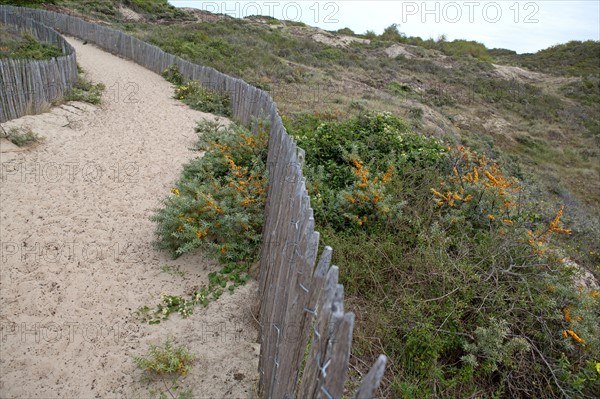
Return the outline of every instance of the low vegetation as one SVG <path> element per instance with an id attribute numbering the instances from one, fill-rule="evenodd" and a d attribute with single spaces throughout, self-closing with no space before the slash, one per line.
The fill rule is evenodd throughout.
<path id="1" fill-rule="evenodd" d="M 168 81 L 175 85 L 175 91 L 174 98 L 180 100 L 192 108 L 201 111 L 227 117 L 231 116 L 231 111 L 229 95 L 226 93 L 222 93 L 202 86 L 199 82 L 193 81 L 185 82 L 177 67 L 173 65 L 163 72 L 162 76 Z"/>
<path id="2" fill-rule="evenodd" d="M 36 144 L 44 140 L 44 139 L 34 132 L 29 128 L 9 128 L 8 131 L 1 127 L 0 128 L 0 138 L 6 139 L 12 143 L 19 147 L 24 147 Z"/>
<path id="3" fill-rule="evenodd" d="M 102 83 L 93 83 L 90 79 L 86 77 L 83 70 L 78 66 L 79 71 L 78 80 L 69 92 L 65 95 L 64 100 L 67 101 L 81 101 L 96 105 L 100 104 L 102 100 L 102 93 L 105 89 L 105 85 Z"/>
<path id="4" fill-rule="evenodd" d="M 0 25 L 0 59 L 6 58 L 15 59 L 44 60 L 62 56 L 62 50 L 57 46 L 47 43 L 40 42 L 31 33 L 19 33 L 9 28 L 8 26 Z"/>
<path id="5" fill-rule="evenodd" d="M 574 284 L 580 269 L 562 262 L 564 254 L 555 244 L 555 237 L 572 233 L 561 224 L 564 207 L 555 210 L 555 215 L 543 215 L 528 196 L 527 188 L 510 176 L 492 159 L 462 146 L 447 146 L 412 132 L 404 122 L 389 114 L 367 114 L 341 122 L 307 116 L 291 122 L 288 126 L 306 152 L 307 166 L 305 172 L 318 226 L 326 243 L 334 248 L 334 263 L 342 266 L 340 273 L 349 301 L 358 319 L 353 348 L 357 368 L 374 360 L 381 350 L 390 358 L 386 391 L 389 398 L 480 397 L 592 397 L 600 386 L 596 357 L 600 349 L 598 302 L 598 290 Z"/>
<path id="6" fill-rule="evenodd" d="M 196 357 L 183 345 L 176 346 L 171 340 L 167 340 L 162 347 L 154 345 L 151 345 L 146 356 L 136 356 L 133 360 L 138 369 L 144 373 L 143 377 L 145 382 L 149 385 L 149 391 L 152 396 L 162 399 L 172 398 L 173 399 L 191 399 L 193 396 L 192 388 L 185 389 L 181 380 L 184 377 L 188 374 Z"/>
<path id="7" fill-rule="evenodd" d="M 54 0 L 53 3 L 58 5 L 65 6 L 86 16 L 96 19 L 107 21 L 121 21 L 125 20 L 125 16 L 121 12 L 121 7 L 126 7 L 138 14 L 140 19 L 145 21 L 157 23 L 169 23 L 186 21 L 191 18 L 189 14 L 169 4 L 168 0 Z"/>
<path id="8" fill-rule="evenodd" d="M 197 248 L 202 248 L 219 260 L 222 267 L 219 271 L 210 273 L 208 277 L 208 284 L 195 290 L 185 297 L 165 294 L 161 296 L 161 303 L 154 308 L 143 307 L 138 310 L 138 314 L 146 323 L 155 324 L 166 319 L 173 313 L 178 313 L 183 317 L 189 316 L 196 305 L 207 306 L 210 301 L 218 299 L 224 292 L 232 292 L 249 280 L 249 270 L 257 258 L 261 241 L 262 221 L 266 196 L 266 165 L 268 126 L 258 120 L 250 130 L 234 124 L 226 127 L 207 121 L 199 123 L 197 130 L 199 139 L 196 149 L 205 153 L 185 165 L 181 178 L 172 190 L 172 195 L 165 200 L 162 208 L 158 209 L 152 219 L 157 223 L 156 238 L 156 248 L 167 250 L 176 258 Z"/>
<path id="9" fill-rule="evenodd" d="M 518 65 L 533 70 L 555 75 L 573 76 L 586 77 L 591 75 L 598 77 L 599 71 L 598 59 L 600 58 L 600 41 L 589 41 L 571 41 L 567 43 L 556 45 L 540 51 L 534 54 L 526 54 L 518 55 L 513 51 L 502 49 L 496 49 L 489 51 L 498 62 Z"/>

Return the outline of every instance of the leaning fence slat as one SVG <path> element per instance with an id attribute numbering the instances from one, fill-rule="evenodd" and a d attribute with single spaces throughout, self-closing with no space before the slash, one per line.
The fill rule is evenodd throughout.
<path id="1" fill-rule="evenodd" d="M 328 367 L 326 372 L 321 374 L 322 380 L 322 384 L 319 389 L 317 398 L 339 398 L 343 395 L 351 349 L 353 327 L 355 317 L 353 313 L 346 313 L 341 321 L 335 326 L 330 338 L 329 346 L 325 360 Z"/>
<path id="2" fill-rule="evenodd" d="M 378 388 L 384 375 L 387 358 L 385 355 L 380 355 L 376 361 L 373 365 L 368 373 L 363 379 L 361 384 L 355 394 L 353 398 L 356 399 L 373 399 L 374 395 Z"/>
<path id="3" fill-rule="evenodd" d="M 332 305 L 335 293 L 338 283 L 339 269 L 335 266 L 331 266 L 328 271 L 323 289 L 321 292 L 318 303 L 315 309 L 314 322 L 312 334 L 312 340 L 305 366 L 297 397 L 302 398 L 313 398 L 316 392 L 319 382 L 320 371 L 324 363 L 323 359 L 326 353 L 328 340 L 330 319 L 332 315 Z"/>

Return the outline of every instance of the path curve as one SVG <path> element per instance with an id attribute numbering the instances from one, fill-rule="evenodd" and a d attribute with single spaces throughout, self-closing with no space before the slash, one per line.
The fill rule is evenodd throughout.
<path id="1" fill-rule="evenodd" d="M 189 150 L 195 140 L 194 126 L 198 120 L 215 116 L 192 110 L 172 98 L 172 86 L 159 76 L 137 65 L 68 37 L 77 52 L 78 61 L 92 80 L 107 85 L 100 108 L 76 103 L 64 105 L 48 113 L 8 122 L 4 126 L 27 125 L 47 140 L 29 151 L 12 151 L 5 145 L 1 152 L 0 229 L 1 252 L 0 275 L 0 346 L 0 398 L 33 398 L 150 397 L 131 360 L 133 356 L 144 354 L 149 345 L 162 343 L 168 337 L 187 345 L 198 358 L 185 382 L 197 397 L 238 398 L 250 397 L 255 386 L 259 347 L 256 343 L 257 334 L 250 308 L 255 300 L 256 286 L 253 282 L 205 308 L 198 307 L 190 318 L 182 319 L 176 315 L 160 325 L 142 325 L 131 316 L 139 306 L 157 304 L 161 292 L 180 294 L 206 282 L 208 273 L 218 269 L 218 265 L 197 253 L 174 260 L 152 248 L 154 224 L 147 220 L 179 176 L 183 162 L 196 155 Z M 178 266 L 186 277 L 161 272 L 162 265 Z"/>

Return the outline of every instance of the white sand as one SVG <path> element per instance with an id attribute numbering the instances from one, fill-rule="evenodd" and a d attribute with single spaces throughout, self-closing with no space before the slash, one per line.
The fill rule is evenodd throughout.
<path id="1" fill-rule="evenodd" d="M 132 356 L 144 354 L 151 343 L 160 344 L 168 337 L 188 346 L 198 358 L 183 385 L 193 388 L 195 397 L 250 397 L 256 383 L 259 346 L 255 343 L 257 333 L 250 310 L 255 298 L 256 283 L 252 282 L 232 295 L 226 294 L 207 308 L 197 307 L 191 317 L 183 319 L 176 315 L 158 325 L 141 324 L 132 316 L 139 306 L 157 304 L 161 292 L 178 295 L 207 282 L 207 273 L 218 269 L 218 265 L 197 253 L 174 261 L 151 247 L 154 225 L 148 218 L 178 178 L 183 162 L 196 155 L 188 149 L 196 139 L 193 129 L 197 120 L 214 117 L 188 108 L 172 98 L 172 87 L 159 76 L 131 62 L 116 57 L 73 39 L 68 39 L 77 49 L 78 61 L 93 81 L 105 83 L 106 87 L 101 108 L 76 103 L 56 108 L 49 113 L 8 122 L 5 126 L 29 126 L 47 140 L 40 145 L 27 151 L 17 151 L 1 142 L 0 230 L 1 250 L 0 322 L 1 326 L 0 398 L 42 398 L 151 397 L 132 361 Z M 186 273 L 185 277 L 161 272 L 162 265 L 177 266 Z"/>

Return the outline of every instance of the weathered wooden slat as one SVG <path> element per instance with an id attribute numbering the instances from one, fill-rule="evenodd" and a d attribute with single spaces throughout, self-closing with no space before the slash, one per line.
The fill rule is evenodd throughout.
<path id="1" fill-rule="evenodd" d="M 302 398 L 313 398 L 319 386 L 319 381 L 320 371 L 324 363 L 324 359 L 327 349 L 329 330 L 329 326 L 333 311 L 332 306 L 338 283 L 339 270 L 336 266 L 332 266 L 328 271 L 323 289 L 320 295 L 318 303 L 315 312 L 316 316 L 314 321 L 311 345 L 305 366 L 297 397 Z"/>
<path id="2" fill-rule="evenodd" d="M 376 392 L 379 386 L 384 375 L 387 358 L 385 355 L 380 355 L 371 368 L 369 372 L 363 379 L 361 384 L 355 394 L 353 398 L 356 399 L 373 399 Z"/>
<path id="3" fill-rule="evenodd" d="M 352 335 L 355 317 L 353 313 L 346 313 L 341 321 L 333 326 L 334 330 L 331 332 L 329 344 L 325 361 L 327 368 L 326 372 L 321 373 L 322 382 L 318 392 L 315 397 L 327 399 L 332 398 L 338 398 L 343 395 L 351 349 L 352 339 Z"/>

